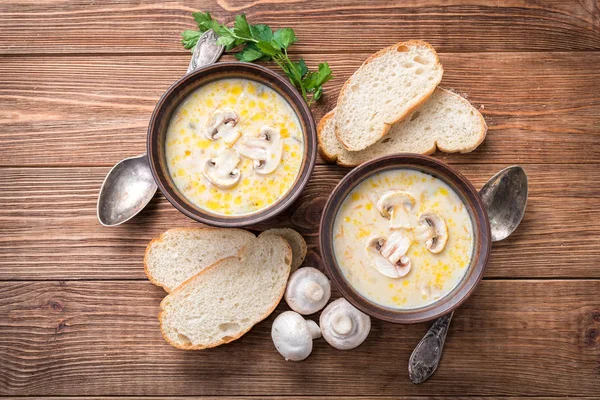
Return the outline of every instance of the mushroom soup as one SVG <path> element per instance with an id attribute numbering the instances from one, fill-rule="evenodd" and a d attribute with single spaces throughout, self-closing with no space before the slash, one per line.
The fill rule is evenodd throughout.
<path id="1" fill-rule="evenodd" d="M 364 297 L 385 307 L 396 309 L 408 309 L 421 307 L 434 302 L 451 292 L 465 274 L 470 264 L 473 251 L 473 227 L 467 208 L 459 197 L 446 183 L 430 175 L 411 169 L 397 169 L 378 173 L 366 179 L 353 189 L 344 200 L 336 216 L 333 234 L 333 248 L 338 265 L 346 280 Z"/>
<path id="2" fill-rule="evenodd" d="M 200 208 L 219 215 L 241 215 L 257 212 L 271 205 L 284 196 L 294 184 L 302 165 L 304 153 L 304 143 L 301 125 L 292 107 L 280 94 L 263 84 L 248 79 L 221 79 L 209 83 L 195 90 L 181 103 L 171 117 L 167 131 L 165 152 L 169 172 L 177 189 L 192 203 Z"/>

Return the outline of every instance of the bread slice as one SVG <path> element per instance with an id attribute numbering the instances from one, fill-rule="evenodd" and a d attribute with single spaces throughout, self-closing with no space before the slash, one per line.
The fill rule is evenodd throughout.
<path id="1" fill-rule="evenodd" d="M 393 125 L 387 135 L 368 148 L 361 151 L 351 152 L 345 149 L 339 142 L 334 133 L 334 116 L 336 109 L 332 110 L 322 118 L 318 125 L 318 136 L 319 146 L 322 156 L 328 161 L 344 166 L 355 166 L 372 159 L 389 154 L 405 152 L 424 154 L 431 154 L 437 149 L 447 153 L 458 152 L 465 153 L 473 151 L 486 138 L 487 126 L 483 117 L 480 112 L 461 96 L 445 89 L 437 88 L 430 98 L 404 121 Z"/>
<path id="2" fill-rule="evenodd" d="M 293 272 L 301 266 L 306 256 L 307 252 L 307 246 L 306 242 L 300 233 L 292 229 L 288 228 L 276 228 L 274 229 L 270 229 L 261 233 L 260 236 L 267 235 L 275 235 L 280 236 L 286 240 L 290 245 L 292 249 L 292 255 L 291 272 Z"/>
<path id="3" fill-rule="evenodd" d="M 240 229 L 212 228 L 200 228 L 198 229 L 172 229 L 165 232 L 158 238 L 151 241 L 147 247 L 144 259 L 144 267 L 147 277 L 153 284 L 163 287 L 167 292 L 171 292 L 183 282 L 216 262 L 224 258 L 237 255 L 244 246 L 255 239 L 255 235 L 250 232 Z"/>
<path id="4" fill-rule="evenodd" d="M 401 121 L 428 99 L 442 79 L 443 69 L 434 48 L 426 42 L 418 41 L 407 41 L 381 50 L 368 58 L 363 64 L 348 80 L 342 88 L 338 98 L 335 119 L 335 134 L 341 144 L 349 151 L 360 151 L 372 145 L 386 135 L 392 125 Z"/>
<path id="5" fill-rule="evenodd" d="M 275 235 L 262 235 L 246 245 L 238 257 L 231 257 L 223 259 L 186 281 L 163 299 L 159 316 L 162 334 L 166 341 L 179 349 L 203 349 L 213 347 L 236 340 L 271 313 L 282 298 L 290 272 L 292 253 L 291 246 L 282 238 Z"/>

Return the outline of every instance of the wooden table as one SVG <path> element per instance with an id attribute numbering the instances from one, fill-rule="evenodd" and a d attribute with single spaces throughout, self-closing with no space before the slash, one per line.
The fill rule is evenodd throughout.
<path id="1" fill-rule="evenodd" d="M 331 1 L 237 0 L 172 1 L 80 0 L 73 1 L 3 0 L 0 4 L 0 394 L 10 396 L 237 396 L 360 397 L 437 396 L 454 399 L 464 396 L 523 397 L 600 396 L 600 168 L 600 5 L 595 1 L 406 0 L 402 2 L 342 0 Z M 334 106 L 341 85 L 370 53 L 401 40 L 419 38 L 435 45 L 445 70 L 442 86 L 463 94 L 482 111 L 489 126 L 488 139 L 469 155 L 435 155 L 459 169 L 479 187 L 496 171 L 511 164 L 523 164 L 530 178 L 530 199 L 523 224 L 508 240 L 495 244 L 485 279 L 467 303 L 456 312 L 439 372 L 423 386 L 412 385 L 407 378 L 407 359 L 429 325 L 403 326 L 374 321 L 370 338 L 355 351 L 336 351 L 320 340 L 307 362 L 285 362 L 274 349 L 269 335 L 272 316 L 235 343 L 207 351 L 187 352 L 171 348 L 161 337 L 156 316 L 164 291 L 145 280 L 141 258 L 149 240 L 168 228 L 200 226 L 177 212 L 160 194 L 139 217 L 118 228 L 104 228 L 96 220 L 96 197 L 106 172 L 120 159 L 144 152 L 148 119 L 159 96 L 185 72 L 190 55 L 180 45 L 179 32 L 194 26 L 190 13 L 196 9 L 208 10 L 223 21 L 232 21 L 235 14 L 245 12 L 251 22 L 293 27 L 299 39 L 292 56 L 305 58 L 310 66 L 328 60 L 336 78 L 326 85 L 326 98 L 313 110 L 317 119 Z M 330 191 L 348 170 L 319 162 L 302 198 L 284 215 L 253 229 L 290 226 L 303 233 L 310 245 L 306 265 L 321 267 L 317 243 L 319 214 Z"/>

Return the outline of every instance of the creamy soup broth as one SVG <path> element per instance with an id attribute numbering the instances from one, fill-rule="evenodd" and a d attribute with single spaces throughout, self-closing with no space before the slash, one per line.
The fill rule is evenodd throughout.
<path id="1" fill-rule="evenodd" d="M 202 209 L 221 215 L 241 215 L 257 212 L 276 202 L 288 192 L 296 180 L 303 161 L 304 143 L 301 125 L 293 109 L 283 97 L 272 89 L 260 83 L 244 79 L 222 79 L 207 84 L 197 89 L 182 102 L 173 114 L 169 124 L 166 139 L 166 156 L 169 172 L 177 189 L 192 203 Z"/>
<path id="2" fill-rule="evenodd" d="M 336 258 L 342 273 L 349 282 L 360 294 L 374 302 L 386 307 L 396 309 L 408 309 L 421 307 L 432 303 L 449 293 L 459 282 L 465 274 L 470 264 L 473 250 L 473 227 L 468 211 L 458 195 L 444 182 L 430 175 L 411 169 L 399 169 L 382 172 L 366 179 L 350 192 L 340 208 L 334 223 L 333 245 Z M 435 234 L 429 222 L 438 222 L 437 227 L 444 225 L 434 217 L 419 219 L 431 215 L 438 215 L 443 221 L 447 230 L 445 247 L 437 254 L 428 250 L 426 239 Z M 402 238 L 393 262 L 403 253 L 405 258 L 401 258 L 392 274 L 407 275 L 398 277 L 387 276 L 390 259 L 382 255 L 385 243 L 394 244 L 389 240 L 393 234 L 395 239 Z M 388 203 L 381 199 L 401 200 L 403 209 L 391 216 L 383 217 L 381 211 Z M 442 243 L 436 237 L 436 241 L 429 240 L 432 245 L 438 246 Z M 403 228 L 391 228 L 392 222 L 397 226 L 402 224 Z M 411 268 L 406 273 L 408 261 Z"/>

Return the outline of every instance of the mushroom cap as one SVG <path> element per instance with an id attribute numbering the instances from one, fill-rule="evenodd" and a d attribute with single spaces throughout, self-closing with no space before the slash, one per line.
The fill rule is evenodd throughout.
<path id="1" fill-rule="evenodd" d="M 329 344 L 335 348 L 343 350 L 353 349 L 363 343 L 370 331 L 371 325 L 370 317 L 357 309 L 353 306 L 344 298 L 340 298 L 329 304 L 321 314 L 320 319 L 320 326 L 323 337 Z"/>
<path id="2" fill-rule="evenodd" d="M 395 189 L 384 192 L 377 201 L 376 206 L 382 216 L 390 220 L 390 224 L 392 228 L 408 228 L 412 225 L 411 216 L 409 213 L 415 205 L 415 199 L 411 194 L 405 191 Z"/>
<path id="3" fill-rule="evenodd" d="M 419 224 L 431 227 L 433 231 L 433 237 L 430 230 L 429 233 L 430 237 L 426 241 L 426 248 L 432 253 L 440 253 L 444 248 L 448 238 L 447 226 L 444 219 L 438 214 L 432 211 L 427 211 L 419 216 Z"/>
<path id="4" fill-rule="evenodd" d="M 283 143 L 281 139 L 279 131 L 268 126 L 264 126 L 261 130 L 259 137 L 242 137 L 236 145 L 237 149 L 241 155 L 250 158 L 254 160 L 253 166 L 256 173 L 261 174 L 269 174 L 275 171 L 281 160 L 283 152 Z"/>
<path id="5" fill-rule="evenodd" d="M 241 176 L 240 172 L 236 167 L 240 160 L 240 158 L 234 150 L 227 148 L 220 153 L 217 157 L 207 160 L 202 174 L 213 184 L 221 188 L 230 188 L 236 185 L 239 181 Z"/>
<path id="6" fill-rule="evenodd" d="M 271 334 L 273 342 L 277 350 L 286 360 L 299 361 L 306 359 L 312 351 L 313 343 L 313 339 L 318 338 L 321 334 L 318 326 L 314 321 L 306 320 L 298 313 L 291 311 L 287 311 L 280 314 L 274 321 L 272 327 Z"/>
<path id="7" fill-rule="evenodd" d="M 214 111 L 211 116 L 207 121 L 205 125 L 204 136 L 211 140 L 222 138 L 228 143 L 234 143 L 240 135 L 240 132 L 233 128 L 238 124 L 239 117 L 234 110 L 227 108 L 222 108 Z"/>
<path id="8" fill-rule="evenodd" d="M 311 267 L 303 267 L 294 272 L 291 276 L 288 282 L 285 294 L 285 299 L 290 308 L 299 314 L 306 315 L 315 313 L 322 309 L 330 299 L 331 293 L 331 286 L 329 280 L 322 272 L 315 268 Z"/>

